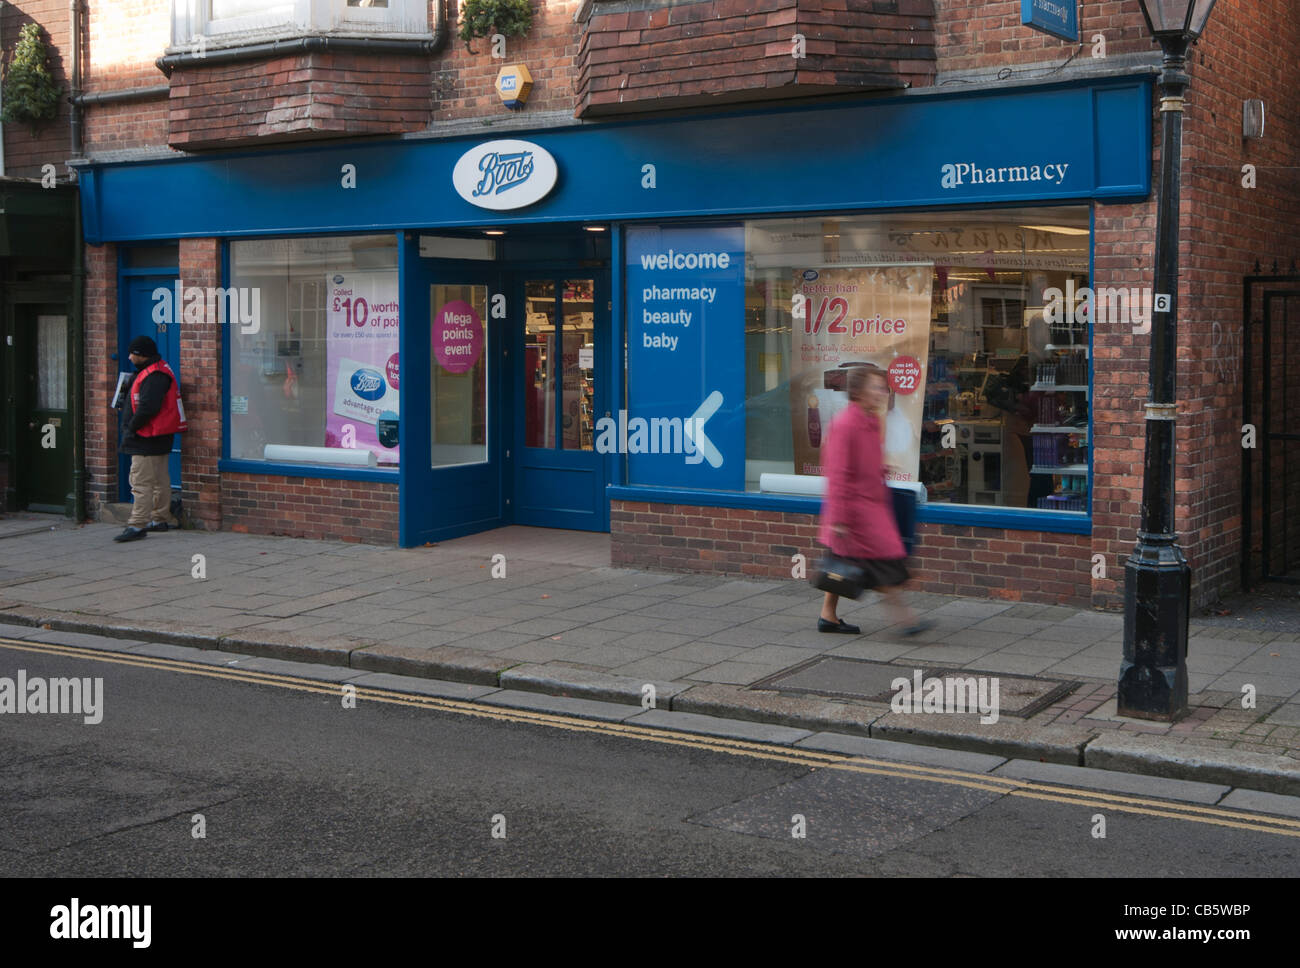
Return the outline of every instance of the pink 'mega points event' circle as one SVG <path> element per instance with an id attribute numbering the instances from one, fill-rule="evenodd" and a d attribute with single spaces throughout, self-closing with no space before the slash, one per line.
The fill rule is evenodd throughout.
<path id="1" fill-rule="evenodd" d="M 432 347 L 435 358 L 443 369 L 451 373 L 464 373 L 471 369 L 480 357 L 483 349 L 483 328 L 481 320 L 472 306 L 464 301 L 457 300 L 445 304 L 434 319 L 432 327 Z"/>

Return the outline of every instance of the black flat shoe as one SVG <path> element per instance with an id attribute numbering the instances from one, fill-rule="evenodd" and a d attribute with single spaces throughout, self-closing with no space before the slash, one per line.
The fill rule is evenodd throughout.
<path id="1" fill-rule="evenodd" d="M 122 533 L 112 538 L 116 542 L 125 542 L 137 540 L 147 537 L 148 533 L 146 529 L 142 528 L 136 528 L 128 526 Z"/>
<path id="2" fill-rule="evenodd" d="M 860 634 L 860 627 L 846 623 L 842 620 L 834 622 L 819 617 L 818 624 L 818 632 L 829 633 Z"/>
<path id="3" fill-rule="evenodd" d="M 935 627 L 935 622 L 927 619 L 922 619 L 915 624 L 904 629 L 902 634 L 910 637 L 921 633 Z"/>

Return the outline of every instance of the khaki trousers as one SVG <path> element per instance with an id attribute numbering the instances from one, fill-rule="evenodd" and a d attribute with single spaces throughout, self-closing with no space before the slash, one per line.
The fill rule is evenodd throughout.
<path id="1" fill-rule="evenodd" d="M 129 527 L 142 528 L 153 522 L 177 523 L 170 512 L 171 494 L 168 461 L 169 455 L 150 456 L 137 454 L 132 456 L 129 480 L 133 498 L 133 509 L 127 523 Z"/>

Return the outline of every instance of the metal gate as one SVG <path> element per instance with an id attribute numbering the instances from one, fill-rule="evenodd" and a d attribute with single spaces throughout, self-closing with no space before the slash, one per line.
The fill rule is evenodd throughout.
<path id="1" fill-rule="evenodd" d="M 1242 582 L 1244 589 L 1266 580 L 1300 584 L 1300 274 L 1246 277 L 1245 281 L 1243 367 L 1243 535 Z"/>

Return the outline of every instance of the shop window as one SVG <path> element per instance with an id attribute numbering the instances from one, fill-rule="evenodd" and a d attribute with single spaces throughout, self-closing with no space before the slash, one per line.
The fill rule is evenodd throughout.
<path id="1" fill-rule="evenodd" d="M 229 312 L 230 386 L 227 414 L 231 459 L 396 469 L 399 459 L 399 309 L 396 241 L 391 235 L 231 242 L 230 304 L 241 313 Z"/>
<path id="2" fill-rule="evenodd" d="M 428 29 L 428 8 L 423 0 L 273 0 L 173 0 L 173 45 L 187 48 L 203 37 L 237 44 L 246 37 L 250 44 L 266 39 L 267 35 L 279 37 L 307 32 L 383 33 L 426 34 Z"/>
<path id="3" fill-rule="evenodd" d="M 430 289 L 430 310 L 432 347 L 431 362 L 432 466 L 436 467 L 488 461 L 487 416 L 488 354 L 484 351 L 487 344 L 487 287 L 479 285 L 432 285 Z"/>
<path id="4" fill-rule="evenodd" d="M 924 484 L 929 502 L 1071 512 L 1088 511 L 1090 391 L 1089 336 L 1085 313 L 1057 296 L 1087 288 L 1090 239 L 1088 209 L 1076 207 L 958 214 L 826 217 L 757 220 L 705 229 L 679 225 L 628 229 L 629 418 L 706 415 L 702 437 L 714 452 L 687 454 L 688 468 L 677 468 L 665 455 L 627 447 L 629 484 L 690 486 L 777 494 L 816 495 L 824 488 L 820 455 L 835 417 L 847 404 L 847 370 L 871 364 L 887 372 L 891 392 L 883 420 L 883 446 L 891 480 Z"/>
<path id="5" fill-rule="evenodd" d="M 68 405 L 67 317 L 60 315 L 43 315 L 37 317 L 37 408 L 43 410 L 65 410 Z"/>

